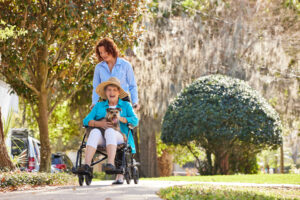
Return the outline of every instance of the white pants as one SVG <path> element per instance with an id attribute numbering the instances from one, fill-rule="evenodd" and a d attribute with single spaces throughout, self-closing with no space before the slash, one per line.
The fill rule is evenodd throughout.
<path id="1" fill-rule="evenodd" d="M 100 130 L 96 128 L 94 129 L 92 129 L 89 136 L 87 141 L 87 145 L 97 148 L 98 145 L 104 146 L 110 145 L 108 144 L 117 145 L 125 142 L 124 141 L 122 134 L 118 131 L 117 131 L 112 128 L 110 128 L 106 129 L 104 134 L 105 140 L 103 137 Z"/>

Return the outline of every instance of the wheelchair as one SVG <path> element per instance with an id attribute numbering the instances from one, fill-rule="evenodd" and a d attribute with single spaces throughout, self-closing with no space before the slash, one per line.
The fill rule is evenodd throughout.
<path id="1" fill-rule="evenodd" d="M 138 167 L 140 164 L 135 160 L 134 155 L 131 151 L 131 148 L 128 142 L 117 145 L 117 150 L 115 158 L 115 164 L 116 170 L 112 171 L 106 171 L 106 174 L 123 174 L 127 184 L 131 184 L 130 183 L 133 178 L 135 184 L 138 184 L 139 180 L 139 172 Z M 86 143 L 90 132 L 92 128 L 90 127 L 85 127 L 86 129 L 80 148 L 77 152 L 76 163 L 72 170 L 73 173 L 78 176 L 79 185 L 82 186 L 85 180 L 86 185 L 90 185 L 93 179 L 93 175 L 81 173 L 77 170 L 82 166 L 82 155 L 83 151 L 86 147 Z M 105 160 L 108 156 L 106 152 L 106 147 L 98 145 L 94 156 L 91 163 L 91 167 Z M 134 127 L 130 124 L 128 124 L 129 132 L 133 133 Z M 95 160 L 96 157 L 100 156 L 100 155 L 104 156 L 99 160 Z"/>

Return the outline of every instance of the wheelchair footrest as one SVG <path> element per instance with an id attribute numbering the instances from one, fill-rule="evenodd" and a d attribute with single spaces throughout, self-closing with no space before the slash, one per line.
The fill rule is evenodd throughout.
<path id="1" fill-rule="evenodd" d="M 74 174 L 78 174 L 78 170 L 74 167 L 72 169 L 72 173 Z"/>
<path id="2" fill-rule="evenodd" d="M 107 174 L 123 174 L 123 169 L 118 169 L 114 170 L 108 170 L 104 172 Z"/>
<path id="3" fill-rule="evenodd" d="M 72 169 L 72 173 L 78 175 L 87 175 L 91 176 L 91 174 L 90 173 L 78 170 L 78 167 L 77 170 L 74 166 Z"/>

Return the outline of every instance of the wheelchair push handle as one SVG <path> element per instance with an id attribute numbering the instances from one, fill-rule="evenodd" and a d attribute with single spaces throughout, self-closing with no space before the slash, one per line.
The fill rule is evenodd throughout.
<path id="1" fill-rule="evenodd" d="M 128 123 L 128 125 L 127 125 L 130 130 L 133 130 L 134 128 L 134 126 L 132 124 Z"/>

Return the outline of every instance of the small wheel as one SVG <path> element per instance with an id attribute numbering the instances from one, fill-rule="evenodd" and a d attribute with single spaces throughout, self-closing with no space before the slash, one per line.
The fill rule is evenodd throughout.
<path id="1" fill-rule="evenodd" d="M 130 184 L 131 180 L 129 172 L 128 171 L 124 173 L 126 174 L 124 175 L 125 177 L 125 181 L 126 179 L 127 184 Z"/>
<path id="2" fill-rule="evenodd" d="M 135 184 L 138 184 L 139 180 L 139 172 L 137 167 L 135 167 L 137 166 L 133 167 L 132 174 L 134 181 Z"/>
<path id="3" fill-rule="evenodd" d="M 88 185 L 90 185 L 92 181 L 92 177 L 89 175 L 85 175 L 85 181 L 86 185 L 90 186 Z"/>
<path id="4" fill-rule="evenodd" d="M 78 175 L 79 185 L 82 186 L 84 181 L 84 176 L 82 175 Z"/>

